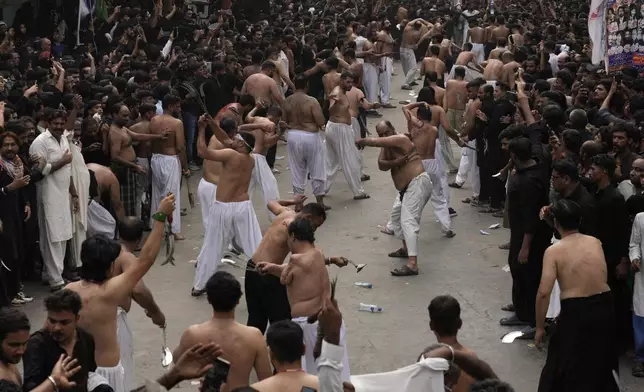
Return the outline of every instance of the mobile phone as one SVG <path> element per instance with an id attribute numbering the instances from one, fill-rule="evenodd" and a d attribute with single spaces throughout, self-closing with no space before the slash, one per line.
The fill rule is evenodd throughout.
<path id="1" fill-rule="evenodd" d="M 203 385 L 206 392 L 219 391 L 221 387 L 221 385 L 227 381 L 228 376 L 230 369 L 230 362 L 222 358 L 217 358 L 213 363 L 213 368 L 209 370 L 206 374 Z"/>
<path id="2" fill-rule="evenodd" d="M 318 392 L 314 389 L 309 387 L 304 386 L 303 388 L 302 386 L 301 392 Z"/>

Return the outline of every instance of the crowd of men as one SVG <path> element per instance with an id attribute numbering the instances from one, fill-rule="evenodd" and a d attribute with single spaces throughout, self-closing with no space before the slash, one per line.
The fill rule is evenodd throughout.
<path id="1" fill-rule="evenodd" d="M 0 390 L 130 391 L 136 389 L 133 342 L 126 315 L 135 300 L 156 326 L 165 327 L 165 316 L 142 279 L 155 262 L 163 241 L 183 240 L 181 187 L 196 171 L 202 174 L 197 190 L 205 233 L 190 293 L 195 297 L 206 295 L 213 309 L 212 319 L 187 327 L 173 356 L 177 364 L 156 382 L 168 389 L 180 381 L 205 375 L 202 388 L 215 391 L 358 390 L 360 379 L 351 379 L 344 325 L 326 265 L 347 266 L 346 257 L 328 257 L 315 243 L 315 232 L 333 211 L 325 200 L 341 170 L 356 202 L 370 203 L 364 184 L 376 165 L 363 159 L 364 147 L 379 148 L 378 170 L 390 171 L 396 195 L 384 232 L 402 240 L 402 246 L 388 255 L 407 262 L 390 273 L 398 278 L 419 275 L 425 258 L 417 249 L 423 209 L 430 200 L 446 239 L 456 236 L 450 221 L 457 213 L 449 188 L 463 188 L 471 175 L 472 196 L 461 201 L 483 213 L 502 218 L 511 235 L 505 245 L 513 283 L 502 326 L 521 327 L 520 339 L 534 339 L 539 347 L 552 335 L 538 391 L 617 391 L 618 356 L 634 348 L 633 377 L 644 377 L 644 278 L 639 268 L 644 246 L 644 138 L 644 88 L 637 69 L 629 67 L 610 75 L 590 61 L 592 48 L 587 29 L 588 3 L 578 0 L 556 2 L 410 1 L 272 1 L 269 6 L 223 0 L 196 11 L 191 4 L 159 0 L 155 2 L 115 1 L 105 16 L 97 9 L 82 20 L 80 31 L 68 27 L 69 9 L 53 7 L 45 24 L 28 1 L 17 13 L 13 25 L 0 24 L 0 261 Z M 426 348 L 419 359 L 448 358 L 445 387 L 455 391 L 510 391 L 485 362 L 459 343 L 460 307 L 455 298 L 440 295 L 429 304 L 430 325 L 441 345 Z M 21 282 L 41 279 L 53 292 L 45 301 L 45 326 L 35 332 L 19 306 L 32 301 Z M 219 270 L 226 251 L 248 256 L 243 289 L 248 310 L 247 325 L 235 321 L 235 310 L 243 291 L 236 277 Z M 279 140 L 286 141 L 293 199 L 281 200 L 274 167 Z M 419 89 L 414 102 L 391 103 L 393 63 L 398 57 L 405 77 L 401 90 Z M 250 197 L 259 188 L 271 224 L 262 234 Z M 402 110 L 408 127 L 397 131 L 387 118 L 393 110 Z M 381 118 L 371 138 L 366 124 L 369 117 Z M 210 364 L 216 356 L 227 359 L 223 378 L 221 364 Z M 308 182 L 316 201 L 305 205 Z M 462 148 L 459 162 L 452 141 Z M 24 376 L 14 365 L 23 360 Z M 258 382 L 250 386 L 253 369 Z"/>

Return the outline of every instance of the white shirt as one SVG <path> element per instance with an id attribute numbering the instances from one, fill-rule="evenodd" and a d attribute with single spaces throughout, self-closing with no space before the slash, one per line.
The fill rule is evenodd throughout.
<path id="1" fill-rule="evenodd" d="M 288 74 L 289 70 L 289 60 L 287 56 L 284 51 L 281 50 L 279 54 L 278 60 L 281 62 L 284 67 L 284 69 Z"/>
<path id="2" fill-rule="evenodd" d="M 553 75 L 554 76 L 559 71 L 558 62 L 558 56 L 553 53 L 550 53 L 548 62 L 550 64 Z"/>
<path id="3" fill-rule="evenodd" d="M 324 340 L 322 344 L 321 354 L 318 360 L 318 383 L 320 392 L 343 392 L 343 385 L 341 377 L 342 363 L 344 352 L 344 347 L 331 344 Z"/>
<path id="4" fill-rule="evenodd" d="M 69 191 L 71 176 L 71 165 L 67 164 L 55 172 L 51 172 L 51 164 L 60 160 L 65 152 L 70 150 L 69 142 L 63 134 L 59 143 L 48 130 L 36 137 L 32 144 L 29 152 L 42 158 L 47 163 L 42 172 L 44 178 L 37 183 L 38 211 L 43 217 L 42 221 L 46 224 L 50 242 L 57 242 L 66 241 L 72 238 L 72 222 L 71 199 Z"/>
<path id="5" fill-rule="evenodd" d="M 637 259 L 642 260 L 642 255 L 644 252 L 644 213 L 638 213 L 633 224 L 629 246 L 629 257 L 631 261 Z M 644 275 L 642 272 L 640 266 L 640 271 L 635 273 L 633 285 L 633 311 L 636 316 L 644 317 Z"/>

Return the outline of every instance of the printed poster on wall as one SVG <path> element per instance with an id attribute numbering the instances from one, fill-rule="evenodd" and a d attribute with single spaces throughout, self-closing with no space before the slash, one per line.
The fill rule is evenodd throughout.
<path id="1" fill-rule="evenodd" d="M 606 0 L 606 7 L 607 51 L 607 67 L 609 72 L 617 71 L 625 67 L 632 66 L 644 71 L 644 0 Z"/>

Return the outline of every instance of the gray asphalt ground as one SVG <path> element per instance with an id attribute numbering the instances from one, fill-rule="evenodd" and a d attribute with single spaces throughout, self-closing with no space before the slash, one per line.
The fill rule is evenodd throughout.
<path id="1" fill-rule="evenodd" d="M 332 208 L 325 224 L 316 232 L 317 244 L 328 256 L 345 256 L 358 263 L 366 263 L 367 267 L 358 275 L 351 267 L 340 269 L 331 266 L 328 273 L 339 278 L 337 297 L 347 328 L 348 347 L 352 374 L 374 373 L 403 367 L 415 361 L 423 348 L 437 342 L 428 325 L 427 305 L 437 295 L 450 294 L 459 300 L 462 310 L 463 327 L 459 335 L 460 341 L 489 363 L 501 378 L 513 385 L 517 392 L 536 391 L 546 353 L 537 350 L 531 342 L 518 340 L 511 344 L 501 344 L 501 337 L 512 329 L 499 326 L 499 320 L 509 314 L 499 309 L 511 299 L 511 275 L 501 269 L 507 262 L 507 252 L 499 249 L 498 245 L 509 240 L 509 229 L 488 230 L 489 225 L 502 222 L 463 203 L 461 199 L 471 195 L 470 182 L 461 190 L 451 190 L 452 207 L 459 213 L 452 221 L 456 237 L 449 239 L 442 236 L 430 203 L 425 209 L 419 235 L 419 277 L 393 278 L 389 272 L 392 268 L 402 266 L 401 260 L 387 258 L 387 253 L 399 249 L 400 241 L 379 232 L 387 220 L 396 193 L 389 174 L 377 170 L 378 149 L 366 149 L 365 153 L 366 171 L 373 178 L 363 186 L 371 196 L 369 200 L 355 201 L 341 173 L 326 200 Z M 196 259 L 202 244 L 204 232 L 198 204 L 182 221 L 187 240 L 176 243 L 177 267 L 155 265 L 144 279 L 167 317 L 169 346 L 175 348 L 185 327 L 211 318 L 211 309 L 205 298 L 193 299 L 190 294 L 195 268 L 190 261 Z M 140 383 L 145 378 L 154 378 L 162 374 L 161 359 L 162 334 L 137 305 L 133 305 L 129 318 L 134 338 L 136 370 Z M 38 299 L 24 308 L 32 322 L 32 330 L 42 327 L 44 319 L 42 300 L 46 294 L 45 287 L 29 285 L 26 291 Z M 286 145 L 280 142 L 278 156 L 285 156 L 275 164 L 282 174 L 276 174 L 282 199 L 292 195 Z M 622 384 L 628 391 L 644 391 L 644 381 L 633 378 L 630 374 L 631 360 L 623 357 L 621 370 Z M 393 84 L 392 103 L 412 98 L 409 93 L 398 88 L 402 83 L 401 67 L 397 63 Z M 401 109 L 382 109 L 383 118 L 391 121 L 398 130 L 406 128 Z M 256 192 L 253 199 L 262 230 L 268 226 L 268 217 L 262 205 L 260 192 Z M 385 310 L 380 314 L 358 312 L 359 302 L 379 305 Z M 243 297 L 237 311 L 237 321 L 245 323 L 248 315 Z M 243 271 L 227 266 L 222 267 L 238 277 L 243 285 Z M 355 287 L 355 281 L 372 282 L 373 289 Z M 191 180 L 195 192 L 200 176 L 197 172 Z M 194 386 L 184 382 L 179 389 L 196 390 Z M 373 134 L 377 119 L 370 119 L 369 127 Z M 184 188 L 182 206 L 189 204 Z M 487 230 L 491 235 L 479 234 L 481 229 Z M 454 150 L 457 155 L 460 149 L 454 144 Z"/>

